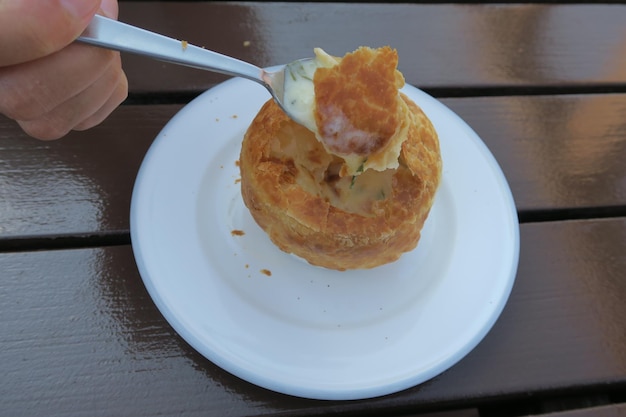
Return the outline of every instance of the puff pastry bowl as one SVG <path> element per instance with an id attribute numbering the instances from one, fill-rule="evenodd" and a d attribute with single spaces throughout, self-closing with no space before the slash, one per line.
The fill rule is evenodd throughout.
<path id="1" fill-rule="evenodd" d="M 311 131 L 294 122 L 271 100 L 265 103 L 249 127 L 244 138 L 240 155 L 241 189 L 244 202 L 255 220 L 281 250 L 297 255 L 313 265 L 339 270 L 371 268 L 395 261 L 404 253 L 415 248 L 420 238 L 420 233 L 432 205 L 441 177 L 441 160 L 437 135 L 430 121 L 420 108 L 400 92 L 400 98 L 408 107 L 406 137 L 400 148 L 397 168 L 381 170 L 367 169 L 355 175 L 345 175 L 344 161 L 338 156 L 328 152 Z"/>

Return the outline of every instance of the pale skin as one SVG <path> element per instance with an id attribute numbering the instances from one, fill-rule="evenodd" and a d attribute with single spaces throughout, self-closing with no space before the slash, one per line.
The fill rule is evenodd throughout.
<path id="1" fill-rule="evenodd" d="M 73 42 L 81 33 L 96 13 L 117 19 L 118 11 L 117 0 L 0 0 L 0 113 L 16 121 L 27 134 L 37 139 L 48 140 L 61 138 L 73 130 L 86 130 L 99 124 L 127 97 L 128 83 L 122 67 L 119 53 Z"/>

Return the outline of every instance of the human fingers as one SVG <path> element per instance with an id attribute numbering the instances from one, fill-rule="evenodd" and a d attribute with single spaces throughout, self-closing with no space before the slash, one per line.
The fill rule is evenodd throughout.
<path id="1" fill-rule="evenodd" d="M 100 7 L 100 13 L 109 18 L 113 19 L 117 19 L 119 10 L 118 1 L 116 0 L 102 0 Z"/>
<path id="2" fill-rule="evenodd" d="M 111 64 L 88 86 L 47 112 L 30 119 L 16 119 L 23 130 L 31 136 L 40 139 L 48 140 L 57 139 L 65 135 L 71 130 L 83 130 L 94 126 L 106 118 L 126 97 L 128 89 L 127 79 L 121 68 L 118 54 Z"/>
<path id="3" fill-rule="evenodd" d="M 113 63 L 122 71 L 118 53 L 111 51 L 78 44 L 73 44 L 60 51 L 41 59 L 0 69 L 0 112 L 15 120 L 31 120 L 36 119 L 48 113 L 61 104 L 93 84 L 106 70 Z"/>
<path id="4" fill-rule="evenodd" d="M 103 122 L 128 96 L 128 81 L 123 71 L 115 88 L 108 100 L 94 113 L 75 126 L 74 126 L 73 130 L 80 131 L 89 129 Z"/>
<path id="5" fill-rule="evenodd" d="M 6 66 L 29 61 L 51 54 L 70 44 L 80 35 L 100 6 L 101 0 L 0 0 L 0 67 Z M 110 0 L 106 0 L 106 7 L 111 8 Z"/>

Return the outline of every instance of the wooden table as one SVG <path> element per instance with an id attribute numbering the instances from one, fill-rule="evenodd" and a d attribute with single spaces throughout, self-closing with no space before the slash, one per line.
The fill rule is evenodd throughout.
<path id="1" fill-rule="evenodd" d="M 40 142 L 26 137 L 13 122 L 0 116 L 0 410 L 2 416 L 247 416 L 346 415 L 468 417 L 544 415 L 554 417 L 626 415 L 626 4 L 368 4 L 193 2 L 121 2 L 121 20 L 269 67 L 309 55 L 315 45 L 340 55 L 361 45 L 378 46 L 388 44 L 398 49 L 405 80 L 440 99 L 470 124 L 493 152 L 512 187 L 521 225 L 520 267 L 509 302 L 495 326 L 478 347 L 451 369 L 423 384 L 392 395 L 360 401 L 317 401 L 292 397 L 265 390 L 230 375 L 197 353 L 170 327 L 148 296 L 134 261 L 129 238 L 129 204 L 135 176 L 148 147 L 165 123 L 192 98 L 226 78 L 131 56 L 123 57 L 131 88 L 129 100 L 98 128 L 54 142 Z"/>

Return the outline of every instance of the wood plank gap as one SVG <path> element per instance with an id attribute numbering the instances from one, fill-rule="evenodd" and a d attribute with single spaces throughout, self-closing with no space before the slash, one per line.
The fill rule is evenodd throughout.
<path id="1" fill-rule="evenodd" d="M 180 91 L 178 92 L 142 92 L 138 93 L 130 92 L 127 98 L 122 105 L 158 105 L 163 104 L 167 105 L 174 104 L 185 104 L 191 101 L 204 91 Z"/>
<path id="2" fill-rule="evenodd" d="M 509 85 L 501 86 L 416 86 L 433 97 L 441 98 L 499 97 L 522 96 L 557 95 L 604 94 L 626 94 L 626 84 L 592 84 L 590 85 L 545 86 L 522 85 L 518 86 Z M 130 92 L 123 105 L 140 105 L 185 104 L 190 102 L 203 92 L 203 90 L 195 90 L 191 91 L 161 92 Z"/>
<path id="3" fill-rule="evenodd" d="M 0 252 L 18 252 L 48 250 L 55 250 L 112 246 L 127 245 L 131 243 L 129 230 L 103 232 L 68 234 L 13 236 L 0 238 Z M 592 207 L 534 210 L 518 210 L 518 216 L 520 224 L 546 222 L 615 218 L 626 217 L 626 206 Z"/>
<path id="4" fill-rule="evenodd" d="M 624 407 L 626 403 L 614 401 L 610 392 L 582 394 L 544 398 L 529 398 L 522 400 L 497 402 L 479 407 L 480 417 L 500 417 L 555 416 L 570 412 L 577 412 L 581 415 L 596 415 L 595 411 L 606 407 L 615 406 Z M 583 411 L 588 409 L 589 413 Z"/>
<path id="5" fill-rule="evenodd" d="M 626 93 L 626 84 L 600 84 L 578 85 L 505 85 L 483 86 L 443 86 L 439 87 L 435 86 L 430 87 L 428 86 L 418 87 L 430 95 L 437 98 L 491 97 L 526 96 L 553 95 L 572 95 L 595 94 L 621 94 Z"/>
<path id="6" fill-rule="evenodd" d="M 54 235 L 20 236 L 0 238 L 0 253 L 13 252 L 27 252 L 47 250 L 54 250 L 75 249 L 126 245 L 130 244 L 130 232 L 126 230 L 114 231 L 107 232 Z"/>
<path id="7" fill-rule="evenodd" d="M 534 223 L 559 221 L 576 220 L 599 219 L 626 217 L 626 206 L 610 206 L 606 207 L 592 207 L 570 208 L 545 209 L 541 210 L 518 210 L 518 218 L 520 223 Z"/>

